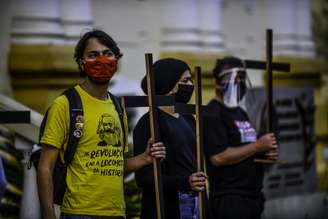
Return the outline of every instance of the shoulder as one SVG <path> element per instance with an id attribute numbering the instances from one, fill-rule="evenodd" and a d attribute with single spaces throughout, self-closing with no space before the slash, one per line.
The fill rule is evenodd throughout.
<path id="1" fill-rule="evenodd" d="M 210 101 L 207 105 L 208 108 L 213 109 L 221 109 L 223 106 L 223 104 L 214 99 L 210 100 Z"/>
<path id="2" fill-rule="evenodd" d="M 57 97 L 56 97 L 49 108 L 50 115 L 51 114 L 55 112 L 68 112 L 69 108 L 69 102 L 65 95 L 61 95 Z"/>
<path id="3" fill-rule="evenodd" d="M 205 119 L 209 120 L 210 121 L 220 118 L 223 110 L 223 108 L 222 104 L 217 101 L 212 99 L 207 105 L 206 108 L 206 112 Z"/>
<path id="4" fill-rule="evenodd" d="M 182 115 L 183 118 L 187 121 L 193 123 L 195 122 L 195 117 L 192 115 Z"/>
<path id="5" fill-rule="evenodd" d="M 240 107 L 238 107 L 239 112 L 248 117 L 248 115 L 247 111 Z"/>
<path id="6" fill-rule="evenodd" d="M 149 126 L 149 114 L 148 112 L 146 113 L 142 116 L 141 117 L 138 121 L 135 127 L 135 131 L 137 129 L 143 128 Z"/>
<path id="7" fill-rule="evenodd" d="M 54 99 L 53 104 L 63 106 L 68 105 L 68 101 L 67 97 L 63 94 L 59 96 Z"/>

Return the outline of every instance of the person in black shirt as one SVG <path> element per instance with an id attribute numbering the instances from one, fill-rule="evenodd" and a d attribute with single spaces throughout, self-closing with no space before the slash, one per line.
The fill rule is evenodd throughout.
<path id="1" fill-rule="evenodd" d="M 158 113 L 159 131 L 159 137 L 166 147 L 166 159 L 161 163 L 162 167 L 162 174 L 164 198 L 165 217 L 170 219 L 191 218 L 196 218 L 197 212 L 197 199 L 194 192 L 203 191 L 205 188 L 206 175 L 201 172 L 196 172 L 196 158 L 195 121 L 192 115 L 187 116 L 175 113 L 172 107 L 159 107 Z M 189 66 L 184 62 L 180 60 L 171 58 L 165 58 L 154 63 L 152 67 L 155 80 L 155 93 L 158 95 L 174 95 L 177 102 L 187 103 L 191 98 L 193 91 L 193 84 Z M 142 190 L 142 206 L 141 219 L 152 219 L 156 218 L 155 196 L 152 165 L 141 169 L 135 173 L 137 184 Z M 145 149 L 144 145 L 148 140 L 150 135 L 149 120 L 149 113 L 145 113 L 138 122 L 133 132 L 134 150 L 135 155 L 142 153 Z M 144 93 L 147 93 L 147 82 L 145 76 L 141 82 Z"/>
<path id="2" fill-rule="evenodd" d="M 272 160 L 276 160 L 278 155 L 278 149 L 275 137 L 273 133 L 269 133 L 264 135 L 257 140 L 257 135 L 255 130 L 250 123 L 247 113 L 240 107 L 240 103 L 244 98 L 247 88 L 246 84 L 247 80 L 247 74 L 243 61 L 235 57 L 226 57 L 222 60 L 217 62 L 213 72 L 216 82 L 216 95 L 209 103 L 207 107 L 217 116 L 209 116 L 204 118 L 204 142 L 210 186 L 209 199 L 210 210 L 213 218 L 236 219 L 236 218 L 251 219 L 260 219 L 263 208 L 262 188 L 263 174 L 263 169 L 262 164 L 253 161 L 255 156 L 260 153 L 264 153 L 267 158 Z"/>

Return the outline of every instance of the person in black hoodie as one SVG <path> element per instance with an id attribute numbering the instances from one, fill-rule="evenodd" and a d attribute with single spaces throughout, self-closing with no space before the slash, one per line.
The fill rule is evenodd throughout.
<path id="1" fill-rule="evenodd" d="M 276 160 L 278 155 L 277 141 L 273 133 L 268 133 L 257 139 L 257 133 L 251 124 L 247 114 L 239 105 L 245 96 L 247 89 L 247 75 L 245 66 L 242 60 L 236 57 L 226 57 L 220 61 L 218 61 L 213 71 L 213 74 L 216 80 L 216 95 L 209 103 L 207 107 L 210 111 L 215 112 L 215 116 L 209 116 L 204 118 L 204 145 L 207 162 L 207 172 L 209 176 L 210 187 L 209 198 L 210 211 L 213 218 L 236 219 L 236 218 L 251 219 L 260 219 L 263 208 L 262 184 L 263 178 L 263 168 L 261 163 L 254 162 L 254 158 L 260 153 L 264 153 L 267 159 Z"/>
<path id="2" fill-rule="evenodd" d="M 197 197 L 196 192 L 205 190 L 206 175 L 202 172 L 196 172 L 196 158 L 195 121 L 192 115 L 182 115 L 174 112 L 173 107 L 159 107 L 158 113 L 159 131 L 159 139 L 166 145 L 166 159 L 161 163 L 162 167 L 162 174 L 164 198 L 165 217 L 170 219 L 191 218 L 197 218 Z M 180 60 L 171 58 L 167 58 L 156 61 L 153 65 L 152 68 L 154 74 L 155 92 L 158 95 L 174 95 L 177 102 L 187 103 L 191 98 L 193 91 L 193 83 L 189 66 L 184 62 Z M 153 175 L 152 165 L 141 169 L 135 173 L 137 183 L 142 192 L 142 206 L 141 219 L 152 219 L 156 218 L 156 206 Z M 138 122 L 133 132 L 134 150 L 135 155 L 142 153 L 145 149 L 144 144 L 148 141 L 150 134 L 149 113 L 145 113 Z M 143 91 L 147 94 L 147 81 L 145 76 L 141 84 Z"/>

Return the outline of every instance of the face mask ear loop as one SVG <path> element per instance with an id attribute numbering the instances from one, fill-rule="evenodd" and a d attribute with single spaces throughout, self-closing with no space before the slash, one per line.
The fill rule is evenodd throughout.
<path id="1" fill-rule="evenodd" d="M 246 93 L 242 100 L 242 104 L 244 105 L 246 111 L 248 107 L 249 108 L 252 110 L 257 110 L 252 108 L 252 107 L 256 105 L 254 104 L 256 101 L 255 92 L 250 90 L 253 88 L 250 78 L 246 73 L 245 81 L 246 85 L 246 89 L 247 89 Z M 247 101 L 247 105 L 246 103 Z"/>

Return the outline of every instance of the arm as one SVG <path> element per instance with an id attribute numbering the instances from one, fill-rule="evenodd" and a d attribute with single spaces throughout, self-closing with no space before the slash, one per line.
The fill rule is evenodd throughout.
<path id="1" fill-rule="evenodd" d="M 42 150 L 38 168 L 37 173 L 38 192 L 40 201 L 42 218 L 52 219 L 56 219 L 53 202 L 53 181 L 52 177 L 53 175 L 53 171 L 59 151 L 58 149 L 49 145 L 42 145 Z"/>
<path id="2" fill-rule="evenodd" d="M 161 160 L 165 158 L 165 148 L 163 144 L 161 142 L 153 144 L 152 145 L 150 141 L 148 141 L 148 145 L 145 151 L 142 153 L 136 156 L 126 160 L 125 163 L 124 169 L 125 173 L 128 173 L 136 171 L 144 166 L 148 165 L 152 163 L 153 158 Z"/>
<path id="3" fill-rule="evenodd" d="M 210 161 L 213 165 L 218 166 L 230 165 L 238 163 L 248 158 L 257 153 L 261 152 L 265 152 L 271 150 L 275 150 L 277 149 L 276 140 L 273 133 L 270 133 L 263 136 L 258 140 L 254 143 L 249 143 L 251 144 L 244 145 L 237 147 L 227 147 L 223 152 L 210 156 Z"/>

